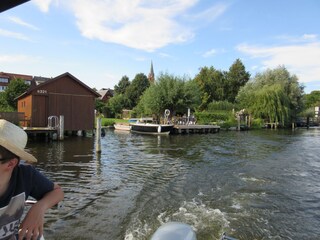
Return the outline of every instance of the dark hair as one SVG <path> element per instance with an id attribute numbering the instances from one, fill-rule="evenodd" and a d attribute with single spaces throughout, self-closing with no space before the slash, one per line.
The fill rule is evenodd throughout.
<path id="1" fill-rule="evenodd" d="M 2 146 L 0 146 L 0 163 L 5 163 L 14 158 L 17 158 L 19 160 L 21 159 L 16 155 Z"/>

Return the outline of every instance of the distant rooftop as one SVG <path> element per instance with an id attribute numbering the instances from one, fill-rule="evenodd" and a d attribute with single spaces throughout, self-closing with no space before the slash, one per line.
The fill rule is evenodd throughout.
<path id="1" fill-rule="evenodd" d="M 38 76 L 34 76 L 33 79 L 34 83 L 37 85 L 38 85 L 52 79 L 52 78 Z"/>

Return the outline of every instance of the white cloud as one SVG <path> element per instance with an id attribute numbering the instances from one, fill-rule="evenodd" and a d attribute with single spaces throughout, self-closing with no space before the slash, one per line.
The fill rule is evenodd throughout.
<path id="1" fill-rule="evenodd" d="M 201 12 L 189 14 L 188 11 L 198 4 L 199 0 L 116 0 L 75 0 L 71 1 L 51 0 L 32 0 L 43 12 L 48 12 L 50 7 L 54 3 L 69 8 L 76 18 L 78 28 L 83 36 L 90 39 L 96 39 L 105 42 L 118 44 L 133 48 L 151 52 L 155 50 L 171 44 L 175 44 L 188 41 L 194 37 L 194 33 L 190 24 L 191 20 L 200 23 L 212 21 L 224 13 L 227 8 L 227 4 L 216 4 Z"/>
<path id="2" fill-rule="evenodd" d="M 212 49 L 208 51 L 203 54 L 202 56 L 206 58 L 214 56 L 217 52 L 215 49 Z"/>
<path id="3" fill-rule="evenodd" d="M 220 16 L 227 10 L 228 6 L 227 4 L 223 4 L 219 3 L 199 13 L 189 16 L 188 17 L 194 20 L 209 21 L 209 22 L 214 20 Z"/>
<path id="4" fill-rule="evenodd" d="M 136 61 L 143 62 L 148 60 L 144 57 L 136 57 L 134 58 Z"/>
<path id="5" fill-rule="evenodd" d="M 303 34 L 305 35 L 298 36 L 282 35 L 275 38 L 278 39 L 282 40 L 286 43 L 290 42 L 293 43 L 300 43 L 313 42 L 317 41 L 318 35 L 314 34 Z"/>
<path id="6" fill-rule="evenodd" d="M 17 24 L 28 28 L 34 30 L 38 30 L 40 29 L 35 26 L 26 22 L 21 19 L 20 18 L 11 16 L 10 18 L 9 16 L 9 20 Z"/>
<path id="7" fill-rule="evenodd" d="M 275 68 L 281 65 L 283 65 L 287 68 L 289 72 L 298 76 L 300 82 L 305 82 L 320 81 L 320 41 L 313 41 L 311 42 L 303 43 L 299 44 L 287 45 L 273 47 L 263 46 L 253 46 L 246 44 L 242 44 L 237 46 L 237 50 L 243 53 L 248 55 L 252 58 L 261 59 L 262 69 L 269 68 Z M 304 38 L 315 40 L 315 38 L 313 34 L 311 38 L 305 35 L 304 34 Z"/>
<path id="8" fill-rule="evenodd" d="M 153 1 L 151 3 L 137 0 L 109 1 L 91 0 L 93 1 L 77 0 L 70 3 L 75 15 L 77 19 L 77 24 L 83 36 L 92 39 L 98 39 L 102 41 L 120 44 L 133 48 L 149 51 L 153 51 L 158 48 L 165 46 L 170 43 L 177 43 L 186 41 L 193 37 L 193 33 L 187 28 L 183 26 L 174 20 L 175 17 L 189 7 L 194 0 L 187 0 L 185 5 L 178 1 L 173 1 L 173 4 L 162 5 L 158 3 L 154 6 L 152 5 Z"/>
<path id="9" fill-rule="evenodd" d="M 189 15 L 187 12 L 198 3 L 198 0 L 120 0 L 116 1 L 112 0 L 74 0 L 66 3 L 76 17 L 77 25 L 82 35 L 90 39 L 97 39 L 104 42 L 120 44 L 128 47 L 151 52 L 155 50 L 171 44 L 175 44 L 188 41 L 194 37 L 194 33 L 189 24 L 184 23 L 182 19 L 184 15 Z M 214 6 L 200 13 L 194 14 L 194 18 L 187 19 L 190 24 L 190 20 L 197 21 L 203 20 L 204 15 L 207 19 L 212 20 L 221 15 L 224 11 L 223 5 Z"/>
<path id="10" fill-rule="evenodd" d="M 0 55 L 0 63 L 10 63 L 23 62 L 28 59 L 28 56 L 24 55 Z"/>
<path id="11" fill-rule="evenodd" d="M 50 11 L 49 10 L 50 4 L 54 1 L 52 0 L 33 0 L 32 2 L 39 7 L 41 11 L 46 12 Z"/>
<path id="12" fill-rule="evenodd" d="M 0 36 L 6 37 L 13 38 L 21 40 L 30 41 L 29 37 L 26 36 L 20 33 L 10 31 L 3 29 L 0 28 Z"/>
<path id="13" fill-rule="evenodd" d="M 160 57 L 165 58 L 173 58 L 173 56 L 169 54 L 164 52 L 160 52 L 159 55 Z"/>
<path id="14" fill-rule="evenodd" d="M 308 40 L 317 40 L 317 35 L 315 34 L 304 34 L 302 37 L 303 39 Z"/>

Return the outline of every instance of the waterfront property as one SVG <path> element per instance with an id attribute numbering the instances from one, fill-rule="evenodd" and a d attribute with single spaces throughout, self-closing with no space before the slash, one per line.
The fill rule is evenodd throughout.
<path id="1" fill-rule="evenodd" d="M 113 97 L 114 93 L 114 91 L 112 89 L 108 88 L 103 88 L 98 91 L 98 92 L 101 96 L 98 98 L 102 101 L 106 103 L 106 101 L 107 103 L 109 99 Z"/>
<path id="2" fill-rule="evenodd" d="M 71 74 L 67 72 L 29 89 L 29 90 L 18 97 L 18 112 L 24 112 L 24 120 L 20 126 L 27 127 L 39 128 L 48 127 L 50 120 L 58 118 L 63 115 L 64 119 L 64 131 L 94 130 L 94 126 L 95 112 L 94 114 L 95 101 L 100 95 Z"/>

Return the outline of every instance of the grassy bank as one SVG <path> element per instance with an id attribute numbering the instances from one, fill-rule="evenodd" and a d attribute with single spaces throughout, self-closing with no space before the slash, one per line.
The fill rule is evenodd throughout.
<path id="1" fill-rule="evenodd" d="M 111 126 L 115 124 L 116 123 L 128 123 L 128 120 L 123 119 L 109 118 L 102 118 L 101 121 L 101 126 Z"/>

